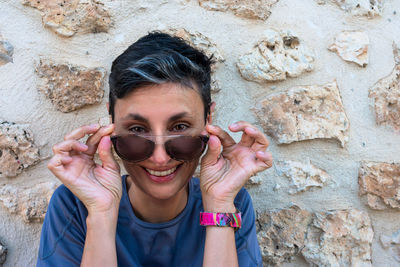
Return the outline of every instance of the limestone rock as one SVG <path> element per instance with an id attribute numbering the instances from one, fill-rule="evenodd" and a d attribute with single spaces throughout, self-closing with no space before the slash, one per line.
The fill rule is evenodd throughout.
<path id="1" fill-rule="evenodd" d="M 0 266 L 2 266 L 2 264 L 6 261 L 7 251 L 6 247 L 2 244 L 0 242 Z"/>
<path id="2" fill-rule="evenodd" d="M 373 18 L 377 16 L 381 16 L 383 11 L 383 8 L 384 0 L 372 0 L 374 1 L 368 0 L 316 0 L 318 4 L 325 4 L 326 2 L 330 2 L 335 4 L 341 8 L 343 10 L 350 13 L 355 16 L 366 16 L 369 18 Z"/>
<path id="3" fill-rule="evenodd" d="M 14 177 L 19 174 L 25 169 L 39 162 L 40 160 L 39 149 L 34 143 L 33 137 L 29 130 L 20 125 L 6 122 L 0 122 L 0 177 Z"/>
<path id="4" fill-rule="evenodd" d="M 213 58 L 216 63 L 221 63 L 225 61 L 225 59 L 215 43 L 210 40 L 209 38 L 198 32 L 190 32 L 183 28 L 176 29 L 169 29 L 167 32 L 178 37 L 182 38 L 192 46 L 202 51 L 209 57 L 213 54 Z M 212 64 L 211 69 L 212 73 L 211 74 L 211 93 L 218 93 L 221 89 L 219 82 L 215 79 L 216 64 Z"/>
<path id="5" fill-rule="evenodd" d="M 310 266 L 371 266 L 371 246 L 373 238 L 373 231 L 370 220 L 367 213 L 356 210 L 334 210 L 326 212 L 317 212 L 313 214 L 296 206 L 293 206 L 287 209 L 257 213 L 257 234 L 262 253 L 264 266 L 279 266 L 284 262 L 288 262 L 296 255 L 301 253 Z"/>
<path id="6" fill-rule="evenodd" d="M 294 194 L 305 191 L 313 187 L 322 187 L 328 183 L 331 179 L 329 175 L 325 171 L 320 169 L 315 166 L 309 161 L 305 163 L 289 160 L 285 161 L 278 161 L 276 164 L 276 169 L 280 175 L 287 177 L 291 181 L 290 185 L 289 194 Z"/>
<path id="7" fill-rule="evenodd" d="M 287 144 L 297 141 L 308 140 L 317 138 L 332 139 L 339 140 L 343 148 L 348 139 L 349 122 L 344 110 L 336 81 L 323 85 L 301 86 L 291 88 L 285 92 L 270 95 L 259 102 L 254 110 L 266 133 L 273 137 L 278 144 Z"/>
<path id="8" fill-rule="evenodd" d="M 370 208 L 380 210 L 390 208 L 400 209 L 400 163 L 371 162 L 364 161 L 361 164 L 359 171 L 358 181 L 359 185 L 359 192 L 360 196 L 367 195 L 367 203 Z"/>
<path id="9" fill-rule="evenodd" d="M 218 93 L 221 89 L 221 87 L 218 81 L 218 79 L 217 81 L 214 75 L 213 74 L 215 73 L 211 73 L 211 93 Z"/>
<path id="10" fill-rule="evenodd" d="M 14 49 L 10 42 L 4 39 L 3 38 L 1 34 L 0 35 L 0 66 L 4 65 L 11 62 L 12 63 L 13 61 L 13 57 L 12 59 Z"/>
<path id="11" fill-rule="evenodd" d="M 240 57 L 237 63 L 238 70 L 244 79 L 261 83 L 272 81 L 277 81 L 284 80 L 288 77 L 299 77 L 302 73 L 312 71 L 313 67 L 314 55 L 309 49 L 305 47 L 296 35 L 289 31 L 278 33 L 280 32 L 270 29 L 265 31 L 264 38 L 255 46 L 251 52 Z"/>
<path id="12" fill-rule="evenodd" d="M 107 10 L 104 8 L 102 3 L 96 0 L 86 1 L 88 0 L 39 0 L 41 1 L 33 0 L 22 0 L 22 3 L 27 6 L 30 6 L 39 10 L 42 16 L 42 20 L 43 24 L 54 32 L 64 37 L 70 37 L 78 33 L 90 33 L 107 32 L 112 23 L 111 17 Z"/>
<path id="13" fill-rule="evenodd" d="M 262 180 L 263 180 L 261 176 L 257 175 L 250 177 L 247 181 L 245 185 L 246 186 L 251 187 L 249 186 L 254 186 L 258 185 L 257 186 L 262 184 Z"/>
<path id="14" fill-rule="evenodd" d="M 168 32 L 174 35 L 183 39 L 187 42 L 192 46 L 202 51 L 209 57 L 212 55 L 214 56 L 214 60 L 218 62 L 224 62 L 225 60 L 221 53 L 217 47 L 217 45 L 208 38 L 199 32 L 190 32 L 183 28 L 180 28 L 176 29 L 169 29 Z"/>
<path id="15" fill-rule="evenodd" d="M 376 120 L 377 125 L 388 125 L 393 127 L 396 131 L 400 131 L 400 59 L 399 50 L 395 43 L 393 45 L 394 54 L 396 63 L 392 72 L 388 76 L 381 79 L 369 90 L 369 97 L 374 99 L 375 104 L 374 105 Z"/>
<path id="16" fill-rule="evenodd" d="M 54 191 L 58 185 L 54 180 L 50 182 L 40 183 L 28 188 L 19 187 L 11 184 L 5 185 L 0 185 L 0 200 L 10 213 L 20 215 L 25 222 L 42 222 L 44 218 L 51 197 Z"/>
<path id="17" fill-rule="evenodd" d="M 199 5 L 209 10 L 218 11 L 224 11 L 222 12 L 231 11 L 237 16 L 245 18 L 266 20 L 270 15 L 272 6 L 280 0 L 218 0 L 199 0 Z"/>
<path id="18" fill-rule="evenodd" d="M 325 212 L 315 213 L 311 224 L 306 235 L 305 246 L 301 252 L 307 262 L 314 266 L 372 266 L 371 259 L 371 245 L 373 238 L 373 231 L 370 220 L 367 213 L 356 210 L 338 210 Z"/>
<path id="19" fill-rule="evenodd" d="M 382 245 L 385 249 L 389 249 L 389 251 L 392 256 L 396 261 L 400 262 L 400 230 L 397 231 L 390 236 L 389 236 L 382 234 L 380 238 L 381 243 Z"/>
<path id="20" fill-rule="evenodd" d="M 296 206 L 293 206 L 287 209 L 266 212 L 257 214 L 257 220 L 258 228 L 257 232 L 258 239 L 261 249 L 263 260 L 265 266 L 274 265 L 278 265 L 284 262 L 289 261 L 302 250 L 307 230 L 307 226 L 311 223 L 312 218 L 311 213 Z"/>
<path id="21" fill-rule="evenodd" d="M 101 102 L 104 94 L 103 85 L 106 71 L 102 68 L 87 69 L 83 67 L 68 65 L 70 64 L 58 64 L 53 62 L 41 60 L 39 65 L 37 66 L 36 71 L 41 80 L 41 81 L 38 87 L 41 92 L 48 97 L 58 110 L 65 112 L 70 112 L 78 109 L 84 106 Z"/>
<path id="22" fill-rule="evenodd" d="M 400 49 L 396 44 L 394 41 L 392 45 L 394 57 L 395 63 L 396 65 L 400 65 Z"/>
<path id="23" fill-rule="evenodd" d="M 343 60 L 355 63 L 362 67 L 367 66 L 368 62 L 368 50 L 369 40 L 368 36 L 365 32 L 353 31 L 344 31 L 336 36 L 334 42 L 328 49 L 332 51 L 337 53 Z"/>

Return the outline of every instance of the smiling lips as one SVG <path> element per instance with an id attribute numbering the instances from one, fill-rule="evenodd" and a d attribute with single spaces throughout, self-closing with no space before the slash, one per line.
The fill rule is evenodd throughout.
<path id="1" fill-rule="evenodd" d="M 174 173 L 177 168 L 177 166 L 168 170 L 162 171 L 157 171 L 146 168 L 146 171 L 150 173 L 152 175 L 160 177 L 166 176 L 171 174 Z"/>

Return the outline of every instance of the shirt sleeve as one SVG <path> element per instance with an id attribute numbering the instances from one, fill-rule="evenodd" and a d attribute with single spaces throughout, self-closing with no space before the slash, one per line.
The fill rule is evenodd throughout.
<path id="1" fill-rule="evenodd" d="M 80 266 L 84 246 L 86 231 L 86 223 L 85 219 L 87 215 L 86 207 L 62 184 L 54 193 L 49 204 L 42 228 L 39 251 L 37 262 L 37 267 L 52 266 Z"/>
<path id="2" fill-rule="evenodd" d="M 242 215 L 242 226 L 235 234 L 236 244 L 239 267 L 262 267 L 262 259 L 260 249 L 257 238 L 255 219 L 255 213 L 253 207 L 251 198 L 247 190 L 243 188 L 238 194 L 235 200 L 235 205 L 240 211 Z"/>

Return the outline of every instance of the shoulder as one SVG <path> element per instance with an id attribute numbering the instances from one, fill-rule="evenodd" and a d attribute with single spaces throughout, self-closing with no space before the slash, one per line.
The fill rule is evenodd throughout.
<path id="1" fill-rule="evenodd" d="M 51 198 L 49 203 L 48 212 L 52 212 L 54 208 L 55 209 L 59 212 L 61 211 L 69 213 L 81 208 L 84 207 L 83 203 L 64 185 L 60 185 L 54 192 Z"/>
<path id="2" fill-rule="evenodd" d="M 45 219 L 45 223 L 49 223 L 52 228 L 57 222 L 61 222 L 65 225 L 71 222 L 72 220 L 77 221 L 82 225 L 85 220 L 86 215 L 87 217 L 87 211 L 83 203 L 64 185 L 60 185 L 54 192 L 50 200 Z"/>
<path id="3" fill-rule="evenodd" d="M 80 255 L 80 251 L 83 247 L 86 230 L 85 220 L 87 216 L 87 211 L 82 202 L 79 201 L 68 188 L 61 184 L 54 192 L 51 198 L 43 224 L 42 229 L 39 251 L 38 266 L 46 266 L 44 262 L 62 261 L 63 257 L 61 255 L 65 250 L 74 249 L 75 255 L 71 256 L 72 258 Z M 75 262 L 80 261 L 77 257 Z M 62 264 L 57 266 L 63 266 Z"/>
<path id="4" fill-rule="evenodd" d="M 66 203 L 70 201 L 75 201 L 76 199 L 76 198 L 73 194 L 65 185 L 61 184 L 54 192 L 52 196 L 50 201 L 52 202 L 56 202 L 60 204 L 62 203 Z"/>

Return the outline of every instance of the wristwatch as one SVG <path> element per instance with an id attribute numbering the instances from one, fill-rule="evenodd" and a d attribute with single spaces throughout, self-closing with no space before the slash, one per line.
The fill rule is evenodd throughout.
<path id="1" fill-rule="evenodd" d="M 205 226 L 209 226 L 228 227 L 232 227 L 236 232 L 241 226 L 242 222 L 240 210 L 239 212 L 238 209 L 236 213 L 218 213 L 204 212 L 200 212 L 200 225 Z"/>

